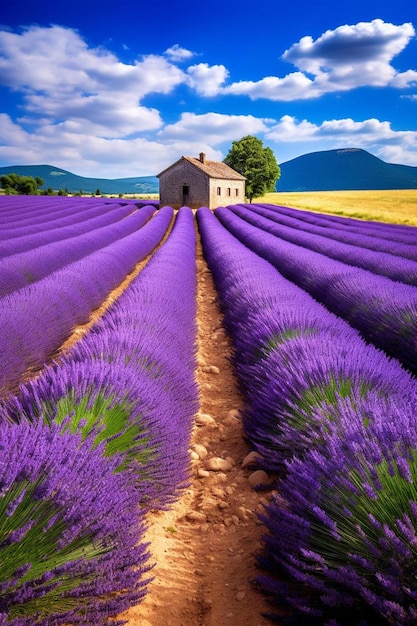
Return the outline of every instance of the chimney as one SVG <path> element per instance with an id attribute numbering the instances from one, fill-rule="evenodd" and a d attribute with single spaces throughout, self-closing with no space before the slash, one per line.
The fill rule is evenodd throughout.
<path id="1" fill-rule="evenodd" d="M 200 151 L 199 158 L 199 159 L 201 163 L 205 163 L 206 157 L 205 153 L 201 152 Z"/>

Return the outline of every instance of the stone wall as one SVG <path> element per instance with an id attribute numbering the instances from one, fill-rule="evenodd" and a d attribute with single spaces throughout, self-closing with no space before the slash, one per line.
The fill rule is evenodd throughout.
<path id="1" fill-rule="evenodd" d="M 216 179 L 212 178 L 210 180 L 210 204 L 209 208 L 213 209 L 219 206 L 224 206 L 229 204 L 233 204 L 245 202 L 245 181 L 237 180 Z"/>
<path id="2" fill-rule="evenodd" d="M 160 206 L 168 205 L 176 209 L 185 205 L 194 209 L 200 206 L 208 206 L 209 200 L 209 179 L 206 174 L 185 161 L 181 161 L 161 174 L 159 179 L 160 189 Z M 188 195 L 184 193 L 188 187 Z"/>
<path id="3" fill-rule="evenodd" d="M 205 205 L 211 209 L 229 204 L 245 202 L 245 181 L 239 180 L 211 178 L 205 173 L 185 160 L 181 160 L 159 175 L 160 201 L 160 207 L 168 205 L 178 210 L 181 206 L 190 206 L 193 210 Z"/>

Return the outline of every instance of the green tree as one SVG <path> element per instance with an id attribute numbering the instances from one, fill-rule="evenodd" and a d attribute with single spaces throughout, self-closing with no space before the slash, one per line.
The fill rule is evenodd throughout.
<path id="1" fill-rule="evenodd" d="M 22 176 L 15 173 L 10 173 L 10 174 L 1 176 L 0 181 L 2 187 L 6 194 L 27 195 L 34 195 L 38 194 L 38 188 L 44 184 L 43 178 L 38 177 L 34 178 L 30 176 Z"/>
<path id="2" fill-rule="evenodd" d="M 45 195 L 50 196 L 54 195 L 54 190 L 50 187 L 49 187 L 41 193 L 43 194 L 41 195 Z"/>
<path id="3" fill-rule="evenodd" d="M 280 168 L 278 165 L 273 152 L 269 147 L 264 147 L 263 143 L 259 138 L 249 135 L 237 141 L 232 141 L 232 146 L 223 162 L 228 165 L 241 174 L 246 177 L 246 196 L 251 203 L 254 197 L 262 197 L 266 192 L 275 191 L 275 185 L 280 176 Z"/>

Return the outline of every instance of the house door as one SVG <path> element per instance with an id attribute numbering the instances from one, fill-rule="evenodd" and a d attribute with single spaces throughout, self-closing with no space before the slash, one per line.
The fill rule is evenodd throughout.
<path id="1" fill-rule="evenodd" d="M 187 206 L 189 202 L 189 186 L 187 185 L 183 185 L 182 188 L 182 204 L 183 206 Z"/>

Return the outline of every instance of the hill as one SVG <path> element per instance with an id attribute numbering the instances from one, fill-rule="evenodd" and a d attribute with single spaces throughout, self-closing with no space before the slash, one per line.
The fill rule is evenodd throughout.
<path id="1" fill-rule="evenodd" d="M 281 176 L 276 185 L 277 191 L 322 191 L 347 190 L 417 189 L 417 167 L 386 163 L 365 150 L 352 148 L 309 153 L 281 164 Z"/>
<path id="2" fill-rule="evenodd" d="M 16 165 L 14 166 L 0 167 L 0 176 L 14 172 L 19 175 L 24 176 L 41 177 L 44 181 L 44 185 L 41 189 L 51 188 L 55 191 L 61 190 L 66 190 L 71 193 L 76 193 L 81 191 L 84 193 L 95 193 L 98 188 L 102 194 L 135 194 L 159 193 L 159 182 L 156 176 L 149 176 L 114 179 L 91 178 L 79 176 L 60 168 L 49 165 Z"/>
<path id="3" fill-rule="evenodd" d="M 277 191 L 289 192 L 294 191 L 330 191 L 355 190 L 417 189 L 417 167 L 387 163 L 362 149 L 348 148 L 342 149 L 312 152 L 280 164 L 281 176 L 276 186 Z M 55 190 L 64 189 L 71 193 L 95 193 L 98 188 L 101 193 L 114 195 L 123 194 L 159 194 L 159 179 L 155 176 L 149 176 L 113 179 L 93 178 L 79 176 L 60 168 L 49 165 L 16 165 L 14 166 L 0 167 L 0 176 L 13 172 L 25 176 L 41 177 L 44 181 L 43 189 L 51 188 Z"/>

